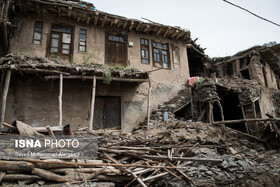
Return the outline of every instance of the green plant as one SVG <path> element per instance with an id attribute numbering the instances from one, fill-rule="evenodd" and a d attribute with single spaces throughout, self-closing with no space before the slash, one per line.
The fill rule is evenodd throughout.
<path id="1" fill-rule="evenodd" d="M 197 90 L 198 89 L 200 89 L 201 88 L 203 83 L 205 80 L 205 78 L 201 77 L 199 77 L 195 82 Z"/>
<path id="2" fill-rule="evenodd" d="M 84 52 L 83 57 L 83 64 L 88 65 L 89 64 L 89 60 L 90 60 L 92 56 L 90 55 L 86 55 Z"/>
<path id="3" fill-rule="evenodd" d="M 60 61 L 60 56 L 57 55 L 53 53 L 51 53 L 49 57 L 49 59 L 54 60 Z"/>
<path id="4" fill-rule="evenodd" d="M 111 71 L 107 69 L 107 71 L 106 69 L 103 73 L 103 79 L 104 77 L 103 83 L 108 84 L 110 84 L 112 80 L 113 77 L 112 76 Z"/>
<path id="5" fill-rule="evenodd" d="M 137 72 L 138 70 L 136 68 L 130 67 L 126 69 L 132 72 Z"/>
<path id="6" fill-rule="evenodd" d="M 109 69 L 122 70 L 126 69 L 125 68 L 125 67 L 119 64 L 114 64 L 114 65 L 109 67 Z"/>

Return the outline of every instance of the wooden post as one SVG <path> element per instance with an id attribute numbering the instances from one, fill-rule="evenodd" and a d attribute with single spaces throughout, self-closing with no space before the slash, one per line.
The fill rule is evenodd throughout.
<path id="1" fill-rule="evenodd" d="M 256 110 L 255 106 L 255 102 L 253 100 L 252 102 L 252 107 L 254 118 L 257 118 Z M 255 128 L 256 132 L 255 136 L 260 137 L 258 125 L 258 122 L 255 122 L 255 126 L 256 130 Z"/>
<path id="2" fill-rule="evenodd" d="M 11 75 L 11 71 L 10 69 L 7 71 L 6 78 L 3 92 L 1 104 L 1 109 L 0 124 L 0 128 L 3 128 L 3 124 L 4 120 L 6 107 L 6 103 L 9 87 Z"/>
<path id="3" fill-rule="evenodd" d="M 92 90 L 91 106 L 90 121 L 90 125 L 89 123 L 90 130 L 93 130 L 93 126 L 94 112 L 95 99 L 96 89 L 96 78 L 94 75 Z"/>
<path id="4" fill-rule="evenodd" d="M 59 126 L 62 126 L 62 102 L 63 88 L 63 76 L 64 75 L 60 74 L 60 83 L 59 87 L 60 85 L 59 90 Z"/>
<path id="5" fill-rule="evenodd" d="M 149 122 L 150 120 L 150 103 L 151 89 L 151 82 L 150 73 L 148 78 L 149 84 L 148 94 L 147 107 L 147 130 L 151 129 L 150 128 Z"/>
<path id="6" fill-rule="evenodd" d="M 217 100 L 218 105 L 220 109 L 221 114 L 221 118 L 223 122 L 224 121 L 224 117 L 223 108 L 221 104 L 220 100 Z"/>
<path id="7" fill-rule="evenodd" d="M 245 124 L 246 130 L 248 134 L 252 134 L 251 133 L 249 129 L 248 124 L 246 121 Z M 246 119 L 245 110 L 244 112 L 244 108 L 245 107 L 241 106 L 243 117 L 245 119 Z"/>
<path id="8" fill-rule="evenodd" d="M 191 106 L 191 110 L 192 122 L 194 119 L 193 110 L 193 106 L 192 93 L 192 89 L 193 88 L 189 87 L 190 101 Z"/>

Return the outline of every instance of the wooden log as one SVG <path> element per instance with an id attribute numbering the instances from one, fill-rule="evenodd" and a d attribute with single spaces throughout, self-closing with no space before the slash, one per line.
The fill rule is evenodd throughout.
<path id="1" fill-rule="evenodd" d="M 2 180 L 6 174 L 6 172 L 0 171 L 0 184 Z"/>
<path id="2" fill-rule="evenodd" d="M 54 139 L 56 139 L 56 138 L 51 128 L 49 127 L 51 126 L 46 126 L 46 128 L 50 137 Z"/>
<path id="3" fill-rule="evenodd" d="M 72 172 L 78 172 L 82 171 L 84 173 L 92 173 L 96 172 L 100 170 L 103 170 L 103 168 L 80 168 L 82 169 L 74 168 L 62 168 L 58 169 L 50 169 L 49 171 L 59 174 L 65 174 L 67 171 Z M 107 166 L 103 172 L 104 174 L 109 175 L 122 175 L 122 172 L 120 170 L 113 168 L 115 167 L 109 166 L 108 168 Z M 152 168 L 149 168 L 146 170 L 150 170 Z"/>
<path id="4" fill-rule="evenodd" d="M 8 70 L 6 74 L 6 76 L 4 88 L 2 98 L 1 105 L 0 120 L 0 128 L 3 128 L 3 124 L 5 116 L 6 104 L 8 92 L 10 83 L 11 75 L 11 70 Z"/>
<path id="5" fill-rule="evenodd" d="M 96 76 L 94 76 L 92 88 L 92 93 L 91 102 L 91 106 L 90 121 L 90 125 L 89 123 L 90 130 L 93 130 L 93 126 L 94 112 L 95 99 L 96 89 Z"/>
<path id="6" fill-rule="evenodd" d="M 17 130 L 17 127 L 11 125 L 5 122 L 3 122 L 3 125 L 8 128 L 14 130 L 18 131 Z"/>
<path id="7" fill-rule="evenodd" d="M 25 158 L 19 158 L 9 157 L 9 160 L 16 161 L 24 161 L 28 162 L 33 163 L 35 167 L 43 168 L 47 169 L 66 168 L 78 168 L 80 164 L 82 167 L 93 168 L 91 167 L 104 166 L 123 167 L 131 167 L 150 168 L 158 168 L 177 169 L 186 169 L 189 167 L 178 167 L 159 166 L 155 166 L 136 164 L 119 164 L 99 163 L 77 163 L 61 161 L 57 161 L 41 160 Z M 5 157 L 0 157 L 0 159 L 8 159 Z"/>
<path id="8" fill-rule="evenodd" d="M 248 124 L 246 121 L 245 124 L 246 131 L 248 134 L 252 134 L 251 133 L 249 129 Z M 244 109 L 244 108 L 245 107 L 241 106 L 242 114 L 243 114 L 243 118 L 246 119 L 246 115 Z"/>
<path id="9" fill-rule="evenodd" d="M 35 166 L 31 163 L 22 161 L 6 161 L 0 160 L 0 171 L 31 171 L 34 167 Z"/>
<path id="10" fill-rule="evenodd" d="M 59 126 L 62 126 L 62 102 L 63 88 L 63 76 L 61 73 L 59 76 L 60 81 L 59 94 Z"/>
<path id="11" fill-rule="evenodd" d="M 24 181 L 29 180 L 36 181 L 42 179 L 39 176 L 35 175 L 18 174 L 7 174 L 3 177 L 2 181 L 5 182 L 9 182 Z"/>
<path id="12" fill-rule="evenodd" d="M 127 174 L 131 174 L 135 180 L 137 180 L 138 183 L 143 187 L 147 187 L 147 185 L 135 174 L 131 171 L 125 168 L 119 167 L 120 170 Z M 107 158 L 116 164 L 120 164 L 119 162 L 110 156 L 106 154 L 104 154 Z"/>
<path id="13" fill-rule="evenodd" d="M 213 125 L 226 124 L 235 124 L 239 123 L 252 122 L 259 122 L 274 121 L 280 121 L 280 118 L 258 118 L 254 119 L 246 119 L 234 120 L 218 121 L 212 123 Z"/>
<path id="14" fill-rule="evenodd" d="M 182 176 L 183 174 L 184 178 L 188 180 L 188 181 L 192 181 L 193 180 L 189 177 L 182 171 L 178 169 L 175 170 L 178 171 Z M 172 162 L 166 161 L 169 166 L 174 166 L 172 167 L 176 166 L 171 163 Z"/>
<path id="15" fill-rule="evenodd" d="M 24 68 L 19 68 L 18 70 L 25 72 L 33 72 L 38 73 L 36 72 L 40 73 L 53 74 L 60 74 L 68 76 L 71 74 L 69 73 L 56 70 L 50 70 L 40 69 Z"/>
<path id="16" fill-rule="evenodd" d="M 156 179 L 167 175 L 170 173 L 167 172 L 163 172 L 165 173 L 161 173 L 157 175 L 152 176 L 142 179 L 143 182 Z"/>
<path id="17" fill-rule="evenodd" d="M 127 82 L 148 82 L 148 79 L 142 79 L 126 78 L 117 78 L 113 77 L 112 80 L 112 81 Z M 93 80 L 94 78 L 94 76 L 82 76 L 76 75 L 72 75 L 70 76 L 66 76 L 62 79 L 78 79 L 89 80 Z M 59 79 L 59 76 L 53 75 L 55 76 L 46 76 L 43 78 L 48 79 Z M 96 77 L 96 80 L 104 80 L 104 78 L 102 77 Z"/>
<path id="18" fill-rule="evenodd" d="M 163 156 L 147 155 L 143 155 L 144 158 L 147 158 L 153 160 L 164 160 L 181 161 L 185 161 L 202 162 L 209 162 L 220 163 L 224 160 L 220 159 L 215 159 L 199 158 L 183 157 L 171 157 L 171 159 L 167 156 Z"/>
<path id="19" fill-rule="evenodd" d="M 48 181 L 63 182 L 68 182 L 69 180 L 65 177 L 61 176 L 46 170 L 37 168 L 34 168 L 32 171 L 32 173 L 42 178 L 43 179 L 50 180 Z"/>
<path id="20" fill-rule="evenodd" d="M 149 84 L 148 92 L 147 107 L 147 130 L 151 129 L 150 128 L 149 121 L 150 123 L 150 104 L 151 90 L 151 80 L 150 73 L 148 78 Z"/>

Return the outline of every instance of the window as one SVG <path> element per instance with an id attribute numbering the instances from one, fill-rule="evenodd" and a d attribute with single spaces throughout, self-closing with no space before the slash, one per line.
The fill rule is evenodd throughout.
<path id="1" fill-rule="evenodd" d="M 43 23 L 39 21 L 35 21 L 34 29 L 33 44 L 35 44 L 40 45 L 42 40 L 42 35 Z"/>
<path id="2" fill-rule="evenodd" d="M 170 68 L 169 61 L 169 55 L 168 48 L 168 44 L 164 44 L 155 42 L 152 42 L 153 48 L 153 61 L 155 66 L 159 65 L 163 67 L 164 68 Z"/>
<path id="3" fill-rule="evenodd" d="M 141 47 L 141 62 L 145 64 L 149 64 L 150 60 L 149 62 L 149 40 L 145 39 L 140 39 Z"/>
<path id="4" fill-rule="evenodd" d="M 84 52 L 86 52 L 86 30 L 84 29 L 80 29 L 80 38 L 79 47 L 79 51 Z"/>
<path id="5" fill-rule="evenodd" d="M 55 54 L 63 56 L 70 56 L 71 52 L 72 54 L 71 48 L 72 50 L 72 28 L 70 27 L 65 27 L 58 25 L 52 25 L 51 32 L 50 54 Z"/>
<path id="6" fill-rule="evenodd" d="M 106 35 L 106 48 L 105 52 L 106 60 L 106 64 L 112 65 L 113 64 L 120 64 L 124 66 L 128 65 L 127 64 L 127 37 L 123 35 L 107 34 Z"/>

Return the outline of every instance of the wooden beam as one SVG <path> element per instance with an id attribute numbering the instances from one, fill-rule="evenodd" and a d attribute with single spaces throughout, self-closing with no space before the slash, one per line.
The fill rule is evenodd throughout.
<path id="1" fill-rule="evenodd" d="M 128 21 L 126 20 L 123 25 L 123 28 L 124 30 L 127 25 Z"/>
<path id="2" fill-rule="evenodd" d="M 149 155 L 143 155 L 144 158 L 146 158 L 154 160 L 164 160 L 181 161 L 185 161 L 202 162 L 209 162 L 220 163 L 224 161 L 221 159 L 214 159 L 202 158 L 186 157 L 171 157 L 171 158 L 167 156 L 163 156 Z"/>
<path id="3" fill-rule="evenodd" d="M 163 27 L 161 25 L 160 27 L 156 34 L 158 37 L 160 35 L 163 29 Z"/>
<path id="4" fill-rule="evenodd" d="M 59 74 L 60 74 L 68 76 L 71 74 L 69 73 L 56 70 L 47 70 L 41 69 L 25 68 L 19 68 L 18 70 L 25 72 L 32 72 L 43 73 L 54 74 L 52 73 Z"/>
<path id="5" fill-rule="evenodd" d="M 150 26 L 151 25 L 146 25 L 145 29 L 143 31 L 145 34 L 148 30 L 149 32 Z"/>
<path id="6" fill-rule="evenodd" d="M 3 124 L 5 116 L 6 104 L 8 92 L 10 83 L 11 75 L 11 70 L 8 70 L 6 76 L 6 78 L 3 92 L 2 97 L 1 107 L 0 120 L 0 128 L 3 128 Z"/>
<path id="7" fill-rule="evenodd" d="M 170 27 L 168 27 L 165 32 L 164 35 L 164 37 L 166 37 L 168 33 L 168 32 L 170 29 Z"/>
<path id="8" fill-rule="evenodd" d="M 136 28 L 136 31 L 138 31 L 142 23 L 143 22 L 139 22 Z"/>
<path id="9" fill-rule="evenodd" d="M 62 17 L 61 16 L 61 7 L 56 8 L 58 9 L 58 18 Z"/>
<path id="10" fill-rule="evenodd" d="M 150 128 L 149 121 L 150 123 L 150 104 L 151 90 L 151 82 L 150 73 L 148 78 L 149 84 L 148 92 L 147 105 L 147 130 L 151 129 Z"/>
<path id="11" fill-rule="evenodd" d="M 82 16 L 82 13 L 79 13 L 79 15 L 77 19 L 77 22 L 79 22 Z"/>
<path id="12" fill-rule="evenodd" d="M 36 10 L 39 15 L 40 13 L 40 5 L 41 4 L 37 3 L 36 3 L 35 7 L 36 5 Z"/>
<path id="13" fill-rule="evenodd" d="M 87 18 L 87 21 L 86 21 L 88 25 L 90 23 L 91 17 L 89 15 Z"/>
<path id="14" fill-rule="evenodd" d="M 125 78 L 112 78 L 112 81 L 129 82 L 148 82 L 148 79 L 141 79 Z M 82 79 L 87 80 L 85 79 L 93 80 L 94 78 L 94 76 L 79 76 L 73 75 L 71 76 L 65 76 L 62 78 L 67 79 Z M 59 76 L 53 75 L 55 76 L 46 76 L 43 78 L 48 79 L 59 79 Z M 102 77 L 96 77 L 96 80 L 104 80 L 104 78 Z"/>
<path id="15" fill-rule="evenodd" d="M 68 17 L 71 18 L 72 12 L 72 6 L 69 6 L 68 9 Z"/>
<path id="16" fill-rule="evenodd" d="M 116 19 L 115 22 L 115 24 L 118 23 L 117 26 L 118 29 L 120 27 L 122 22 L 118 19 Z M 116 21 L 117 21 L 117 22 L 116 23 Z"/>
<path id="17" fill-rule="evenodd" d="M 179 30 L 177 30 L 169 37 L 173 38 L 177 35 L 179 34 Z"/>
<path id="18" fill-rule="evenodd" d="M 131 31 L 134 25 L 134 21 L 132 20 L 131 20 L 129 28 L 129 31 Z"/>
<path id="19" fill-rule="evenodd" d="M 106 14 L 102 20 L 102 26 L 101 24 L 102 28 L 103 28 L 107 18 L 107 16 Z"/>
<path id="20" fill-rule="evenodd" d="M 91 102 L 91 106 L 90 121 L 90 125 L 89 123 L 90 130 L 93 130 L 93 126 L 94 112 L 95 99 L 96 89 L 96 77 L 94 76 L 92 88 L 92 93 Z"/>
<path id="21" fill-rule="evenodd" d="M 185 32 L 181 31 L 176 38 L 177 41 L 179 38 L 181 38 L 181 37 L 184 33 Z"/>
<path id="22" fill-rule="evenodd" d="M 56 138 L 51 128 L 49 127 L 51 126 L 46 126 L 46 128 L 50 137 L 53 139 L 57 139 Z"/>
<path id="23" fill-rule="evenodd" d="M 246 131 L 248 134 L 252 134 L 251 133 L 249 129 L 248 124 L 246 121 L 245 124 Z M 243 114 L 243 118 L 246 119 L 246 115 L 244 109 L 244 108 L 245 107 L 241 106 L 242 114 Z"/>
<path id="24" fill-rule="evenodd" d="M 247 119 L 233 120 L 219 121 L 211 123 L 214 125 L 225 124 L 235 124 L 239 123 L 252 122 L 259 122 L 274 121 L 280 121 L 280 118 L 257 118 L 255 119 Z"/>
<path id="25" fill-rule="evenodd" d="M 99 17 L 99 12 L 95 12 L 94 23 L 95 27 L 97 25 Z"/>
<path id="26" fill-rule="evenodd" d="M 59 91 L 59 126 L 62 126 L 62 102 L 63 88 L 63 75 L 61 74 L 58 76 L 60 77 L 59 80 L 60 78 Z"/>

